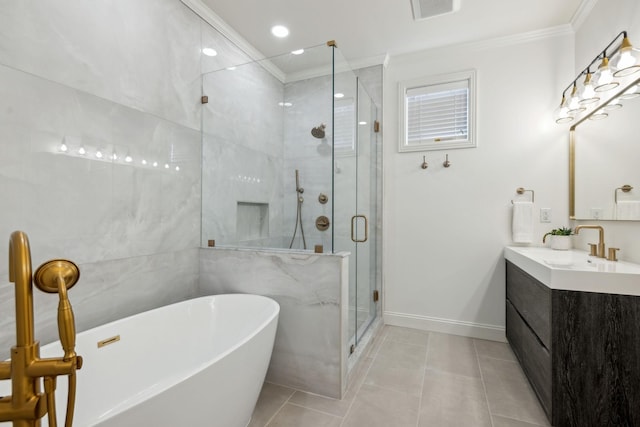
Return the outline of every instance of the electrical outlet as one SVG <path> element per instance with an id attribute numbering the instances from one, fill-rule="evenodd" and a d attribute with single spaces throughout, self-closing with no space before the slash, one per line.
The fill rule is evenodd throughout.
<path id="1" fill-rule="evenodd" d="M 541 208 L 540 211 L 540 222 L 543 223 L 550 223 L 551 221 L 551 208 Z"/>
<path id="2" fill-rule="evenodd" d="M 602 208 L 591 208 L 590 211 L 590 217 L 593 219 L 598 220 L 602 218 L 603 212 Z"/>

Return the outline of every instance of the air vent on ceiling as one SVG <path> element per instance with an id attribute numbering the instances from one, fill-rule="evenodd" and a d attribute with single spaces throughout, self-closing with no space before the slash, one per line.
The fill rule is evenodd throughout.
<path id="1" fill-rule="evenodd" d="M 420 20 L 436 16 L 455 12 L 460 9 L 460 0 L 411 0 L 414 18 L 414 20 Z"/>

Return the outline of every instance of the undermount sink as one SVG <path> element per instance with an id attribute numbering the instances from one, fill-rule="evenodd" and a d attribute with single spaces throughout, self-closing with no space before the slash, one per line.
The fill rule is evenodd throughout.
<path id="1" fill-rule="evenodd" d="M 640 265 L 621 261 L 616 262 L 591 256 L 585 251 L 573 250 L 561 251 L 540 247 L 506 247 L 504 257 L 546 285 L 553 289 L 633 295 L 640 295 Z"/>

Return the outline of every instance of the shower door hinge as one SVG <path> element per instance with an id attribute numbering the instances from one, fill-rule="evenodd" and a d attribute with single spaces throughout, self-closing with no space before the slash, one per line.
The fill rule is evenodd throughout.
<path id="1" fill-rule="evenodd" d="M 207 104 L 208 102 L 208 96 L 202 96 L 201 99 L 201 103 L 203 104 Z"/>
<path id="2" fill-rule="evenodd" d="M 374 132 L 377 133 L 380 131 L 380 122 L 377 120 L 375 120 L 374 123 Z"/>
<path id="3" fill-rule="evenodd" d="M 373 293 L 373 300 L 374 302 L 378 302 L 379 300 L 379 292 L 378 290 L 374 290 Z"/>

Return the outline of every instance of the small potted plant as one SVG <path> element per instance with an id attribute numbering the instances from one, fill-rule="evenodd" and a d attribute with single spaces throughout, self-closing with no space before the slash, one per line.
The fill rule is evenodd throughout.
<path id="1" fill-rule="evenodd" d="M 546 243 L 546 236 L 551 236 L 551 248 L 555 250 L 567 250 L 571 249 L 571 240 L 570 236 L 575 232 L 570 228 L 563 227 L 554 229 L 547 233 L 543 237 L 543 243 Z"/>

